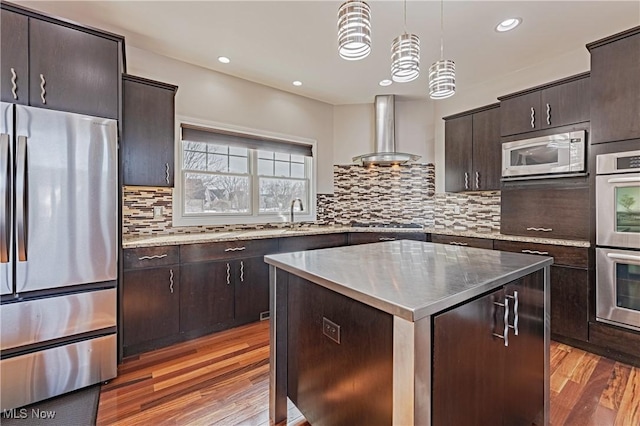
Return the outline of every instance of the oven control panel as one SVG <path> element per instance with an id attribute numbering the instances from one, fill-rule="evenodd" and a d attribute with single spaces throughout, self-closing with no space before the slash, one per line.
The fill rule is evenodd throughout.
<path id="1" fill-rule="evenodd" d="M 640 156 L 631 156 L 627 157 L 619 157 L 617 160 L 617 169 L 619 170 L 636 168 L 640 168 Z"/>
<path id="2" fill-rule="evenodd" d="M 597 155 L 596 159 L 596 164 L 597 174 L 634 173 L 640 170 L 640 151 L 630 151 L 626 152 L 622 152 Z"/>

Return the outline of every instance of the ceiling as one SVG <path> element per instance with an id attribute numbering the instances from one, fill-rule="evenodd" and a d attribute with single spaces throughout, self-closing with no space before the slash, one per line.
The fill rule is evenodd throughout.
<path id="1" fill-rule="evenodd" d="M 332 104 L 371 103 L 375 94 L 394 93 L 406 98 L 426 98 L 427 88 L 426 72 L 430 64 L 440 58 L 440 1 L 407 1 L 407 31 L 419 35 L 421 43 L 421 76 L 416 80 L 383 88 L 378 85 L 379 80 L 390 77 L 390 47 L 392 39 L 403 32 L 403 1 L 369 1 L 372 15 L 372 52 L 365 60 L 345 61 L 337 55 L 336 26 L 337 10 L 342 1 L 262 1 L 12 1 L 18 4 L 77 22 L 124 35 L 127 44 L 197 65 Z M 640 1 L 448 1 L 444 2 L 444 55 L 456 62 L 458 91 L 478 85 L 499 75 L 506 75 L 578 49 L 583 49 L 585 44 L 640 24 Z M 522 25 L 509 33 L 497 33 L 493 28 L 502 20 L 511 17 L 523 17 Z M 216 60 L 221 54 L 232 59 L 226 66 Z M 294 80 L 303 81 L 301 88 L 292 86 Z"/>

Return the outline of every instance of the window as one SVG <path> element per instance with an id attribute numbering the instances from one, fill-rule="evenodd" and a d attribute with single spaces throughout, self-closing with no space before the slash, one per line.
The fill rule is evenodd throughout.
<path id="1" fill-rule="evenodd" d="M 315 191 L 313 141 L 306 141 L 275 138 L 270 135 L 259 136 L 254 133 L 243 133 L 226 129 L 209 127 L 182 122 L 179 126 L 179 144 L 178 155 L 180 178 L 176 180 L 176 192 L 174 196 L 174 225 L 203 225 L 280 222 L 289 220 L 291 202 L 298 197 L 302 201 L 303 211 L 296 202 L 296 221 L 315 221 Z"/>

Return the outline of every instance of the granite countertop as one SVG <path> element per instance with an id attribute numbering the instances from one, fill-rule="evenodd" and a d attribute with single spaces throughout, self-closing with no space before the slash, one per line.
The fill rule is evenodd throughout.
<path id="1" fill-rule="evenodd" d="M 548 257 L 405 240 L 369 244 L 269 255 L 265 256 L 265 261 L 274 266 L 393 315 L 411 321 L 415 321 L 443 310 L 519 278 L 553 263 L 553 259 Z"/>
<path id="2" fill-rule="evenodd" d="M 445 235 L 525 242 L 578 247 L 590 247 L 589 241 L 552 239 L 548 238 L 505 235 L 497 232 L 484 233 L 435 228 L 403 228 L 371 227 L 325 226 L 310 226 L 291 229 L 287 228 L 214 232 L 191 234 L 176 234 L 127 238 L 123 239 L 123 248 L 133 248 L 200 243 L 230 241 L 236 241 L 296 236 L 317 235 L 350 232 L 421 232 Z"/>

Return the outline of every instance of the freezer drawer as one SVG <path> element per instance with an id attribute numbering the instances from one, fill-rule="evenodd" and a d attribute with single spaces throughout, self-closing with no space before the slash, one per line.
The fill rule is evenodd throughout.
<path id="1" fill-rule="evenodd" d="M 117 349 L 117 343 L 116 334 L 110 335 L 11 358 L 0 361 L 1 387 L 1 409 L 6 410 L 19 407 L 114 378 L 117 373 L 116 361 Z"/>
<path id="2" fill-rule="evenodd" d="M 1 349 L 5 350 L 22 346 L 116 326 L 116 305 L 117 301 L 116 288 L 108 289 L 33 300 L 2 305 L 0 310 L 1 328 Z"/>

